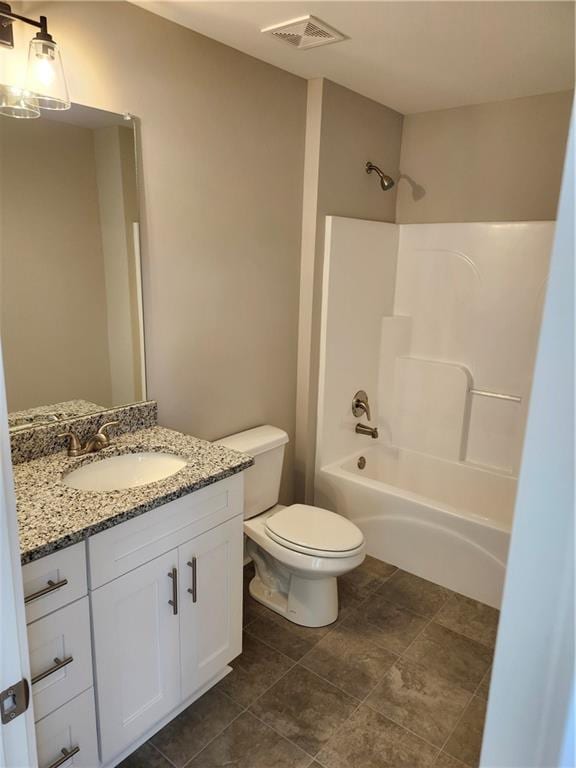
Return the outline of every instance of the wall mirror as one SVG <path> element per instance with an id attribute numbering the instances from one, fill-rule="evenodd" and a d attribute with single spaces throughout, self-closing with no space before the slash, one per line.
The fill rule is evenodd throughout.
<path id="1" fill-rule="evenodd" d="M 136 119 L 74 104 L 69 111 L 43 112 L 39 119 L 19 120 L 0 116 L 0 321 L 10 426 L 12 430 L 24 429 L 146 399 L 139 234 L 139 209 Z"/>

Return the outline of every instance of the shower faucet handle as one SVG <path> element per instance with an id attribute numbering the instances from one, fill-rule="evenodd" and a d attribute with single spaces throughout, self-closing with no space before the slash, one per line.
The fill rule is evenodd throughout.
<path id="1" fill-rule="evenodd" d="M 371 421 L 371 416 L 367 393 L 363 390 L 359 390 L 353 397 L 352 406 L 352 412 L 355 418 L 360 418 L 365 415 L 368 421 Z"/>

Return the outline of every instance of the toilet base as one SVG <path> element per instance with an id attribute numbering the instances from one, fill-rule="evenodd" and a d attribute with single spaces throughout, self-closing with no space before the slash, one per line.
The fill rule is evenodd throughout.
<path id="1" fill-rule="evenodd" d="M 250 595 L 258 602 L 281 615 L 286 619 L 302 626 L 315 627 L 321 627 L 334 623 L 338 616 L 338 600 L 337 581 L 336 577 L 332 577 L 309 579 L 293 574 L 289 578 L 288 594 L 283 592 L 267 587 L 257 574 L 250 582 L 249 587 Z M 258 572 L 258 563 L 255 568 Z"/>

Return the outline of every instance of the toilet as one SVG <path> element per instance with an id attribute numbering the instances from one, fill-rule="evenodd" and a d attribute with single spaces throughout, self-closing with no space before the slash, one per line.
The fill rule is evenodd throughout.
<path id="1" fill-rule="evenodd" d="M 254 457 L 255 464 L 245 472 L 244 525 L 246 552 L 254 562 L 256 575 L 249 584 L 249 591 L 253 598 L 296 624 L 312 627 L 324 626 L 336 621 L 338 614 L 337 577 L 359 566 L 365 558 L 365 544 L 363 535 L 359 528 L 347 519 L 335 513 L 318 507 L 301 504 L 286 506 L 278 504 L 283 459 L 288 436 L 283 430 L 272 426 L 261 426 L 220 439 L 217 443 Z"/>

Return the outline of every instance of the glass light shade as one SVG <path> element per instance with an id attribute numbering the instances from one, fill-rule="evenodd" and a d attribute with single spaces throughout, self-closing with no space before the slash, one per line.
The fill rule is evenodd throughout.
<path id="1" fill-rule="evenodd" d="M 62 110 L 69 109 L 71 105 L 59 50 L 55 42 L 51 40 L 35 38 L 30 41 L 26 79 L 26 90 L 33 94 L 40 108 L 51 110 Z"/>
<path id="2" fill-rule="evenodd" d="M 37 118 L 40 117 L 40 110 L 36 98 L 32 95 L 21 89 L 13 86 L 0 85 L 0 114 L 16 118 L 25 119 Z"/>

